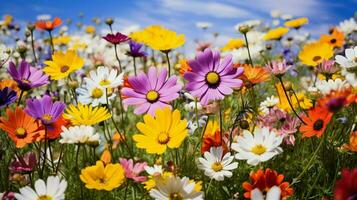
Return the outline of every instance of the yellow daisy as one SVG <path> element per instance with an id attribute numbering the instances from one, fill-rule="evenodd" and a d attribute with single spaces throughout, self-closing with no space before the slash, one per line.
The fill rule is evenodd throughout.
<path id="1" fill-rule="evenodd" d="M 110 191 L 116 188 L 117 188 L 124 182 L 125 178 L 125 172 L 123 168 L 120 164 L 108 164 L 104 166 L 103 162 L 102 161 L 98 161 L 97 160 L 96 165 L 87 167 L 81 170 L 81 172 L 80 179 L 85 183 L 85 187 L 89 189 L 103 190 Z"/>
<path id="2" fill-rule="evenodd" d="M 301 27 L 303 25 L 308 23 L 308 18 L 304 17 L 300 18 L 299 18 L 287 21 L 284 24 L 284 26 L 291 28 L 295 28 L 297 29 Z"/>
<path id="3" fill-rule="evenodd" d="M 148 114 L 144 116 L 144 123 L 141 122 L 137 123 L 137 127 L 142 134 L 136 134 L 132 137 L 136 143 L 136 147 L 144 149 L 151 154 L 161 154 L 165 152 L 167 148 L 178 148 L 181 144 L 188 134 L 187 127 L 187 120 L 181 120 L 181 115 L 179 110 L 171 111 L 169 107 L 164 107 L 166 108 L 156 110 L 155 118 Z"/>
<path id="4" fill-rule="evenodd" d="M 85 29 L 85 32 L 89 34 L 94 34 L 96 30 L 96 28 L 95 27 L 90 25 L 91 26 L 87 26 Z"/>
<path id="5" fill-rule="evenodd" d="M 244 46 L 245 44 L 245 43 L 242 39 L 238 38 L 236 39 L 231 39 L 226 43 L 224 47 L 221 48 L 221 51 L 232 51 L 232 50 L 240 48 Z"/>
<path id="6" fill-rule="evenodd" d="M 167 52 L 173 49 L 177 48 L 181 46 L 185 43 L 185 36 L 182 34 L 179 35 L 175 32 L 158 25 L 153 25 L 148 27 L 141 31 L 135 32 L 130 35 L 130 39 L 131 38 L 137 42 L 142 43 L 146 45 L 155 50 L 159 50 L 165 52 Z"/>
<path id="7" fill-rule="evenodd" d="M 317 41 L 319 42 L 315 42 L 307 44 L 303 47 L 299 54 L 299 58 L 302 63 L 309 66 L 316 66 L 322 62 L 324 60 L 328 60 L 334 55 L 333 48 L 332 46 L 326 43 L 324 43 Z"/>
<path id="8" fill-rule="evenodd" d="M 98 106 L 94 108 L 90 105 L 83 105 L 79 103 L 77 106 L 71 105 L 66 109 L 66 113 L 62 116 L 66 119 L 70 120 L 73 125 L 93 125 L 108 119 L 112 116 L 111 115 L 108 111 L 107 108 Z"/>
<path id="9" fill-rule="evenodd" d="M 71 37 L 66 35 L 64 36 L 60 36 L 53 38 L 53 44 L 56 45 L 65 45 L 69 44 L 70 40 L 71 42 Z"/>
<path id="10" fill-rule="evenodd" d="M 77 55 L 75 51 L 70 50 L 64 53 L 59 51 L 55 52 L 52 56 L 52 60 L 48 60 L 43 63 L 47 65 L 43 70 L 46 74 L 50 76 L 52 80 L 58 80 L 62 79 L 66 77 L 71 73 L 82 67 L 84 64 L 84 60 Z"/>
<path id="11" fill-rule="evenodd" d="M 263 39 L 266 40 L 280 40 L 287 32 L 288 34 L 289 29 L 284 27 L 279 27 L 277 28 L 269 30 L 266 34 L 265 34 Z"/>
<path id="12" fill-rule="evenodd" d="M 295 95 L 291 94 L 289 95 L 290 99 L 291 102 L 295 110 L 299 108 L 299 104 L 301 108 L 306 110 L 312 107 L 313 105 L 311 100 L 307 98 L 307 97 L 305 94 L 301 93 L 297 93 L 296 95 L 298 99 L 299 103 L 296 101 L 296 99 Z M 278 82 L 275 86 L 279 97 L 279 102 L 277 105 L 277 107 L 286 111 L 287 112 L 288 112 L 292 111 L 284 92 L 282 85 L 279 83 Z"/>

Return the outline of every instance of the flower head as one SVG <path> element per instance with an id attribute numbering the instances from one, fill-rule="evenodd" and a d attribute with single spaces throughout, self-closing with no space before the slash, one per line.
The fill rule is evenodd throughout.
<path id="1" fill-rule="evenodd" d="M 220 145 L 220 147 L 211 147 L 209 153 L 207 150 L 204 154 L 204 158 L 199 158 L 199 164 L 200 162 L 199 168 L 203 170 L 204 170 L 206 176 L 207 176 L 218 181 L 223 181 L 224 177 L 231 178 L 233 174 L 234 173 L 230 172 L 238 167 L 238 162 L 232 162 L 234 158 L 229 152 L 223 155 L 223 149 Z"/>
<path id="2" fill-rule="evenodd" d="M 115 33 L 117 34 L 108 34 L 102 38 L 109 42 L 115 45 L 116 45 L 129 40 L 130 38 L 127 36 L 119 32 Z"/>
<path id="3" fill-rule="evenodd" d="M 66 109 L 66 113 L 63 114 L 64 118 L 70 120 L 73 125 L 93 125 L 108 119 L 111 117 L 111 113 L 109 112 L 107 108 L 98 106 L 94 108 L 90 105 L 83 105 L 79 103 L 77 106 L 71 105 Z"/>
<path id="4" fill-rule="evenodd" d="M 99 134 L 96 133 L 94 128 L 90 126 L 81 125 L 79 126 L 74 126 L 67 128 L 63 126 L 62 129 L 61 138 L 59 142 L 63 144 L 84 144 L 99 143 Z"/>
<path id="5" fill-rule="evenodd" d="M 269 71 L 276 76 L 281 76 L 285 74 L 292 66 L 287 64 L 285 60 L 281 61 L 273 61 L 266 65 L 265 69 Z"/>
<path id="6" fill-rule="evenodd" d="M 332 75 L 338 71 L 339 71 L 339 68 L 335 66 L 335 61 L 331 60 L 327 60 L 322 61 L 319 65 L 318 64 L 316 70 L 320 73 L 326 76 L 331 77 L 332 77 Z"/>
<path id="7" fill-rule="evenodd" d="M 334 54 L 332 46 L 328 44 L 324 43 L 322 43 L 318 41 L 319 42 L 315 42 L 307 44 L 303 47 L 298 56 L 301 62 L 306 65 L 314 67 L 321 63 L 321 62 L 325 60 L 329 60 L 333 55 Z"/>
<path id="8" fill-rule="evenodd" d="M 67 183 L 65 179 L 61 179 L 57 176 L 49 176 L 47 179 L 47 183 L 43 180 L 42 179 L 38 179 L 35 183 L 35 190 L 34 190 L 28 186 L 26 186 L 22 188 L 20 188 L 20 193 L 15 193 L 15 195 L 16 199 L 21 200 L 64 200 L 65 198 L 65 191 L 67 187 Z"/>
<path id="9" fill-rule="evenodd" d="M 280 40 L 284 35 L 288 33 L 289 29 L 284 27 L 277 27 L 277 28 L 269 30 L 266 34 L 265 34 L 263 39 L 266 40 Z"/>
<path id="10" fill-rule="evenodd" d="M 127 52 L 128 55 L 134 57 L 143 57 L 147 55 L 147 53 L 146 52 L 141 50 L 141 49 L 143 46 L 143 45 L 132 40 L 131 41 L 130 39 L 129 44 L 130 51 Z"/>
<path id="11" fill-rule="evenodd" d="M 21 108 L 18 107 L 13 111 L 7 108 L 6 113 L 8 117 L 7 119 L 4 117 L 0 117 L 0 128 L 7 132 L 9 137 L 15 143 L 16 147 L 21 148 L 28 144 L 32 143 L 32 142 L 40 140 L 45 134 L 43 129 L 39 123 L 33 118 L 24 112 Z"/>
<path id="12" fill-rule="evenodd" d="M 23 156 L 17 157 L 16 160 L 12 161 L 9 168 L 13 173 L 23 173 L 32 172 L 35 168 L 37 163 L 36 154 L 33 152 L 28 152 Z"/>
<path id="13" fill-rule="evenodd" d="M 220 59 L 220 55 L 218 51 L 212 51 L 211 49 L 207 49 L 203 52 L 199 52 L 194 60 L 189 61 L 189 65 L 193 71 L 184 73 L 184 78 L 189 81 L 186 88 L 193 96 L 199 98 L 202 105 L 207 105 L 210 101 L 223 99 L 225 95 L 229 95 L 233 92 L 233 88 L 238 88 L 242 86 L 242 80 L 236 78 L 243 73 L 243 68 L 233 68 L 232 57 L 231 55 L 227 55 L 221 62 Z"/>
<path id="14" fill-rule="evenodd" d="M 161 154 L 165 152 L 167 148 L 178 148 L 187 136 L 188 132 L 186 128 L 187 126 L 187 120 L 181 120 L 181 116 L 180 111 L 176 110 L 172 112 L 169 107 L 164 107 L 166 108 L 156 110 L 155 118 L 148 114 L 144 115 L 144 123 L 141 122 L 137 123 L 137 127 L 142 134 L 137 134 L 133 135 L 133 139 L 136 143 L 136 147 L 144 149 L 151 154 Z"/>
<path id="15" fill-rule="evenodd" d="M 8 72 L 17 83 L 19 88 L 22 90 L 26 91 L 32 89 L 32 88 L 36 88 L 49 83 L 47 75 L 43 74 L 42 70 L 34 68 L 28 63 L 24 60 L 22 60 L 18 69 L 16 67 L 14 63 L 10 61 L 9 65 Z"/>
<path id="16" fill-rule="evenodd" d="M 344 33 L 340 31 L 336 28 L 333 28 L 331 32 L 331 34 L 327 35 L 328 34 L 321 35 L 320 40 L 322 43 L 326 43 L 330 45 L 335 48 L 337 48 L 342 47 L 345 41 Z"/>
<path id="17" fill-rule="evenodd" d="M 159 71 L 154 67 L 150 67 L 148 73 L 149 74 L 141 73 L 137 76 L 133 76 L 129 77 L 129 83 L 132 87 L 125 87 L 121 90 L 124 97 L 123 103 L 125 107 L 132 105 L 137 106 L 133 113 L 138 114 L 148 113 L 154 115 L 156 110 L 167 106 L 171 107 L 169 103 L 179 97 L 179 92 L 183 86 L 177 83 L 177 76 L 172 76 L 167 79 L 167 70 L 164 68 Z"/>
<path id="18" fill-rule="evenodd" d="M 48 60 L 43 63 L 46 65 L 43 70 L 46 74 L 50 76 L 52 80 L 59 80 L 67 77 L 73 72 L 80 68 L 84 65 L 84 60 L 78 56 L 76 52 L 71 50 L 68 51 L 64 53 L 59 51 L 54 52 L 52 56 L 52 60 Z"/>
<path id="19" fill-rule="evenodd" d="M 98 106 L 100 104 L 107 104 L 107 100 L 111 100 L 115 98 L 116 94 L 112 92 L 109 94 L 107 89 L 91 80 L 87 78 L 84 79 L 86 83 L 82 85 L 82 87 L 76 89 L 76 93 L 78 94 L 78 98 L 77 96 L 79 102 L 85 105 L 90 104 L 94 107 Z"/>
<path id="20" fill-rule="evenodd" d="M 230 39 L 221 50 L 224 51 L 232 51 L 232 50 L 240 48 L 244 46 L 245 44 L 245 43 L 242 39 L 238 38 L 236 39 Z"/>
<path id="21" fill-rule="evenodd" d="M 62 127 L 66 127 L 71 124 L 70 123 L 70 122 L 62 117 L 61 115 L 56 121 L 50 124 L 47 124 L 47 135 L 48 139 L 53 140 L 57 139 L 60 135 L 62 132 Z"/>
<path id="22" fill-rule="evenodd" d="M 125 174 L 123 167 L 119 164 L 108 164 L 104 166 L 103 162 L 102 161 L 98 161 L 97 160 L 96 165 L 87 167 L 81 170 L 80 179 L 85 183 L 85 187 L 89 189 L 103 190 L 110 191 L 116 188 L 117 188 L 124 182 L 125 178 L 124 174 Z"/>
<path id="23" fill-rule="evenodd" d="M 300 128 L 300 132 L 302 132 L 305 138 L 306 137 L 310 137 L 314 136 L 321 137 L 321 136 L 324 132 L 333 114 L 328 110 L 321 107 L 316 107 L 308 111 L 308 116 L 304 116 L 302 119 L 307 124 L 303 124 Z"/>
<path id="24" fill-rule="evenodd" d="M 125 171 L 125 177 L 133 180 L 136 182 L 143 182 L 147 180 L 146 176 L 140 176 L 139 174 L 144 171 L 145 171 L 145 167 L 147 166 L 147 162 L 137 163 L 134 166 L 133 160 L 131 159 L 128 160 L 124 158 L 119 158 L 120 164 L 121 164 Z"/>
<path id="25" fill-rule="evenodd" d="M 284 178 L 284 175 L 280 174 L 279 174 L 274 170 L 269 169 L 264 170 L 260 169 L 257 171 L 250 174 L 250 176 L 251 182 L 245 182 L 243 183 L 243 187 L 247 192 L 244 193 L 244 197 L 248 199 L 252 199 L 255 200 L 254 196 L 259 197 L 259 191 L 260 193 L 267 192 L 267 196 L 273 195 L 280 192 L 280 196 L 279 194 L 278 197 L 273 199 L 285 199 L 293 194 L 294 192 L 293 188 L 291 188 L 289 182 L 283 182 Z M 264 198 L 256 198 L 258 199 L 262 199 Z M 269 191 L 272 190 L 273 188 L 273 191 Z M 267 200 L 270 199 L 266 198 Z"/>
<path id="26" fill-rule="evenodd" d="M 244 65 L 243 64 L 244 71 L 243 75 L 240 77 L 243 81 L 245 86 L 248 87 L 251 85 L 254 85 L 259 83 L 264 82 L 270 79 L 270 76 L 269 71 L 262 67 L 256 66 L 254 67 L 248 64 Z"/>
<path id="27" fill-rule="evenodd" d="M 51 31 L 55 28 L 62 24 L 62 20 L 60 18 L 56 17 L 53 21 L 49 21 L 48 19 L 48 21 L 42 20 L 37 21 L 36 24 L 35 23 L 37 29 L 45 30 L 47 31 Z"/>
<path id="28" fill-rule="evenodd" d="M 0 90 L 0 108 L 2 108 L 6 106 L 11 104 L 16 101 L 17 97 L 17 95 L 16 91 L 15 91 L 8 87 L 6 87 Z"/>
<path id="29" fill-rule="evenodd" d="M 209 150 L 213 147 L 216 147 L 223 146 L 224 152 L 224 153 L 228 151 L 227 146 L 221 139 L 221 135 L 220 128 L 219 124 L 215 121 L 210 121 L 212 120 L 208 121 L 202 140 L 201 153 L 202 154 L 203 154 L 207 151 L 211 151 Z"/>
<path id="30" fill-rule="evenodd" d="M 89 76 L 90 77 L 85 77 L 84 79 L 86 83 L 87 84 L 98 87 L 101 87 L 105 89 L 108 88 L 108 89 L 112 88 L 112 89 L 117 87 L 123 84 L 123 79 L 124 73 L 119 73 L 118 75 L 118 71 L 115 69 L 110 69 L 107 67 L 101 66 L 94 70 L 90 71 Z"/>
<path id="31" fill-rule="evenodd" d="M 53 103 L 51 97 L 47 95 L 46 95 L 39 99 L 29 99 L 26 101 L 27 107 L 26 106 L 25 112 L 32 116 L 33 118 L 41 120 L 43 124 L 47 125 L 48 124 L 54 123 L 62 114 L 66 106 L 63 102 L 59 101 L 57 101 Z"/>
<path id="32" fill-rule="evenodd" d="M 356 185 L 357 175 L 357 169 L 350 169 L 352 170 L 347 169 L 343 169 L 341 175 L 342 173 L 342 177 L 338 180 L 336 181 L 334 191 L 334 199 L 337 200 L 352 200 L 356 198 L 357 184 Z"/>
<path id="33" fill-rule="evenodd" d="M 352 86 L 356 87 L 357 85 L 357 77 L 356 73 L 357 63 L 357 46 L 353 47 L 355 48 L 349 48 L 345 49 L 345 56 L 340 55 L 336 55 L 335 57 L 335 61 L 340 65 L 342 69 L 341 73 Z"/>
<path id="34" fill-rule="evenodd" d="M 303 25 L 308 23 L 308 18 L 304 17 L 301 18 L 293 19 L 285 22 L 284 25 L 285 26 L 289 28 L 294 28 L 298 29 Z"/>
<path id="35" fill-rule="evenodd" d="M 256 127 L 253 134 L 247 130 L 243 130 L 243 136 L 238 136 L 237 143 L 232 143 L 232 149 L 238 152 L 235 156 L 238 160 L 247 160 L 247 163 L 254 166 L 258 165 L 260 162 L 264 162 L 269 160 L 276 155 L 280 154 L 282 152 L 282 148 L 278 146 L 282 143 L 283 137 L 279 136 L 274 132 L 270 132 L 268 127 L 264 127 L 262 128 Z"/>

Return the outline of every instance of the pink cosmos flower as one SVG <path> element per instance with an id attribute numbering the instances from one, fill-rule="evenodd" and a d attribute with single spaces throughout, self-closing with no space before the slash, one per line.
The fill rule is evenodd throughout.
<path id="1" fill-rule="evenodd" d="M 265 68 L 270 72 L 276 76 L 281 76 L 285 74 L 292 66 L 293 65 L 287 65 L 286 60 L 282 60 L 284 61 L 273 61 L 268 64 L 267 64 Z"/>
<path id="2" fill-rule="evenodd" d="M 146 181 L 147 177 L 145 176 L 140 176 L 138 175 L 146 169 L 144 169 L 147 165 L 147 163 L 145 162 L 133 164 L 133 160 L 132 159 L 128 160 L 124 158 L 119 158 L 120 163 L 124 169 L 126 178 L 134 180 L 136 182 L 142 182 Z"/>
<path id="3" fill-rule="evenodd" d="M 130 87 L 125 87 L 122 89 L 122 93 L 124 96 L 123 104 L 126 109 L 130 105 L 137 107 L 133 112 L 138 115 L 148 112 L 147 113 L 153 116 L 155 115 L 155 110 L 159 108 L 163 108 L 167 106 L 171 107 L 169 103 L 179 97 L 179 92 L 182 88 L 183 85 L 177 84 L 177 76 L 172 76 L 167 79 L 167 70 L 164 68 L 158 71 L 155 67 L 150 67 L 148 74 L 143 73 L 143 72 L 136 76 L 132 76 L 128 78 L 128 80 Z"/>

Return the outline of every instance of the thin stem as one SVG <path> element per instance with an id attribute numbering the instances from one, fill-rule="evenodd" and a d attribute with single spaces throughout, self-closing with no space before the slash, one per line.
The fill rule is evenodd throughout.
<path id="1" fill-rule="evenodd" d="M 222 108 L 222 106 L 221 101 L 218 102 L 219 106 L 219 115 L 220 129 L 220 133 L 221 145 L 223 141 L 223 127 L 222 129 L 223 123 Z"/>
<path id="2" fill-rule="evenodd" d="M 248 55 L 249 57 L 250 63 L 252 66 L 253 67 L 254 67 L 250 52 L 249 45 L 246 33 L 243 34 L 245 39 L 246 45 L 248 51 Z"/>
<path id="3" fill-rule="evenodd" d="M 62 158 L 64 145 L 61 145 L 60 153 L 58 162 L 56 168 L 55 173 L 57 174 L 59 169 L 60 163 Z"/>
<path id="4" fill-rule="evenodd" d="M 22 89 L 17 103 L 17 107 L 20 105 L 22 97 L 24 93 L 24 92 Z"/>
<path id="5" fill-rule="evenodd" d="M 51 164 L 52 166 L 52 170 L 55 171 L 55 167 L 53 159 L 53 156 L 51 148 L 51 143 L 52 142 L 48 141 L 49 149 Z"/>
<path id="6" fill-rule="evenodd" d="M 44 153 L 42 168 L 40 177 L 42 178 L 43 176 L 44 171 L 46 162 L 47 150 L 47 141 L 48 137 L 47 139 L 48 134 L 48 130 L 46 125 L 44 126 L 45 130 L 45 134 Z"/>
<path id="7" fill-rule="evenodd" d="M 76 164 L 76 169 L 78 169 L 78 161 L 79 153 L 81 145 L 78 144 L 77 146 L 78 146 L 76 154 L 75 162 Z"/>
<path id="8" fill-rule="evenodd" d="M 211 184 L 213 180 L 214 179 L 211 179 L 207 188 L 205 192 L 206 196 L 208 194 Z"/>
<path id="9" fill-rule="evenodd" d="M 293 107 L 293 106 L 287 93 L 286 89 L 284 85 L 281 77 L 278 77 L 279 80 L 283 88 L 284 92 L 285 95 L 292 110 L 297 117 L 302 123 L 306 125 L 306 121 L 305 123 L 297 113 Z"/>
<path id="10" fill-rule="evenodd" d="M 168 51 L 163 52 L 165 53 L 168 65 L 168 76 L 172 75 L 171 74 L 171 66 L 169 56 L 169 51 Z"/>
<path id="11" fill-rule="evenodd" d="M 54 47 L 52 33 L 51 31 L 48 31 L 49 33 L 51 48 L 51 54 L 55 53 L 54 52 Z"/>
<path id="12" fill-rule="evenodd" d="M 37 59 L 35 51 L 34 41 L 33 34 L 33 30 L 30 31 L 31 37 L 31 42 L 32 52 L 34 57 L 34 61 L 36 65 L 37 63 Z"/>
<path id="13" fill-rule="evenodd" d="M 137 72 L 136 63 L 136 57 L 133 56 L 133 60 L 134 72 L 135 76 L 137 76 Z"/>
<path id="14" fill-rule="evenodd" d="M 117 50 L 117 45 L 116 44 L 114 45 L 115 55 L 119 65 L 120 73 L 124 70 L 122 70 L 121 62 L 118 55 Z"/>

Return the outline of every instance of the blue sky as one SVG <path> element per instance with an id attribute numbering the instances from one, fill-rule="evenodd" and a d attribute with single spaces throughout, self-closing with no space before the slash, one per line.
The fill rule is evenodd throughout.
<path id="1" fill-rule="evenodd" d="M 305 29 L 310 31 L 315 35 L 326 32 L 330 26 L 338 23 L 340 21 L 352 17 L 357 9 L 357 0 L 222 0 L 218 1 L 204 0 L 102 0 L 0 0 L 0 14 L 11 14 L 18 20 L 23 22 L 36 20 L 36 16 L 42 14 L 49 14 L 52 16 L 58 16 L 64 19 L 72 18 L 76 21 L 80 12 L 84 13 L 84 22 L 90 25 L 92 17 L 99 17 L 103 19 L 108 17 L 112 17 L 116 19 L 115 28 L 119 30 L 130 25 L 136 24 L 142 27 L 152 24 L 161 24 L 178 32 L 186 34 L 191 39 L 206 37 L 206 33 L 196 28 L 195 24 L 199 21 L 212 22 L 213 26 L 210 31 L 213 32 L 221 32 L 221 38 L 224 40 L 237 34 L 232 26 L 245 20 L 256 19 L 271 20 L 270 15 L 271 10 L 279 10 L 285 14 L 290 14 L 296 17 L 304 16 L 309 17 L 310 21 L 309 25 Z"/>

